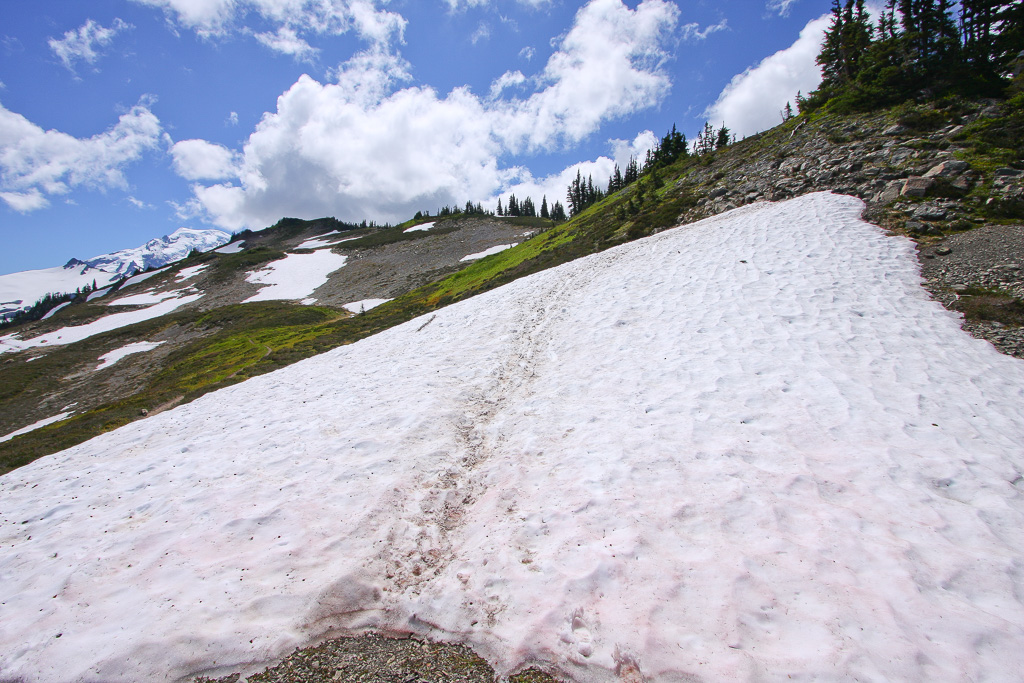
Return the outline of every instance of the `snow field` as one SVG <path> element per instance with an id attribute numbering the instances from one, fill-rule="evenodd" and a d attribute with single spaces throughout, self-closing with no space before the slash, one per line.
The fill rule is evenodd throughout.
<path id="1" fill-rule="evenodd" d="M 60 304 L 55 307 L 42 316 L 42 320 L 48 319 L 54 315 L 59 311 L 74 302 L 69 301 Z"/>
<path id="2" fill-rule="evenodd" d="M 208 264 L 201 264 L 195 266 L 184 268 L 179 271 L 176 276 L 176 282 L 182 282 L 198 275 L 208 268 Z"/>
<path id="3" fill-rule="evenodd" d="M 310 254 L 298 254 L 290 253 L 283 259 L 271 262 L 265 267 L 247 274 L 247 282 L 268 285 L 243 302 L 278 300 L 300 300 L 306 298 L 327 281 L 329 275 L 345 265 L 348 257 L 327 251 L 318 251 Z"/>
<path id="4" fill-rule="evenodd" d="M 402 232 L 407 233 L 418 231 L 429 231 L 434 226 L 436 222 L 430 222 L 418 225 L 408 228 Z"/>
<path id="5" fill-rule="evenodd" d="M 187 287 L 180 290 L 175 290 L 158 292 L 150 290 L 137 294 L 127 296 L 107 302 L 106 306 L 147 305 L 156 304 L 171 299 L 190 294 L 194 294 L 198 291 L 191 287 Z"/>
<path id="6" fill-rule="evenodd" d="M 30 432 L 34 430 L 53 423 L 58 422 L 70 416 L 72 412 L 63 412 L 51 417 L 42 419 L 25 427 L 19 429 L 0 437 L 0 442 L 5 442 L 17 436 Z"/>
<path id="7" fill-rule="evenodd" d="M 49 333 L 23 340 L 13 334 L 0 337 L 0 354 L 46 345 L 60 345 L 73 343 L 101 333 L 161 316 L 171 312 L 202 297 L 204 293 L 196 293 L 164 300 L 147 308 L 107 315 L 92 322 L 78 326 L 64 327 Z"/>
<path id="8" fill-rule="evenodd" d="M 276 658 L 332 629 L 376 627 L 468 642 L 505 672 L 538 659 L 581 681 L 612 681 L 635 666 L 649 680 L 1016 680 L 1024 666 L 1024 527 L 1021 507 L 1024 365 L 960 331 L 957 319 L 923 293 L 912 244 L 860 221 L 861 201 L 817 193 L 783 203 L 753 205 L 550 269 L 360 341 L 116 430 L 0 477 L 0 676 L 30 681 L 161 680 Z"/>
<path id="9" fill-rule="evenodd" d="M 391 300 L 392 299 L 367 299 L 345 304 L 342 307 L 352 313 L 359 313 L 363 311 L 367 311 Z"/>
<path id="10" fill-rule="evenodd" d="M 165 342 L 138 342 L 132 343 L 118 349 L 113 350 L 99 357 L 101 363 L 94 370 L 100 370 L 110 366 L 129 355 L 153 350 Z"/>
<path id="11" fill-rule="evenodd" d="M 90 302 L 95 299 L 100 298 L 106 295 L 110 291 L 111 287 L 108 287 L 91 292 L 85 301 Z"/>
<path id="12" fill-rule="evenodd" d="M 231 243 L 213 250 L 217 253 L 226 254 L 232 254 L 241 252 L 244 248 L 245 240 Z"/>
<path id="13" fill-rule="evenodd" d="M 477 260 L 492 255 L 511 248 L 517 245 L 519 243 L 511 243 L 513 244 L 497 245 L 477 253 L 466 255 L 459 260 L 462 262 Z"/>
<path id="14" fill-rule="evenodd" d="M 154 270 L 135 275 L 127 279 L 122 286 L 121 289 L 140 283 L 166 271 L 170 267 L 164 267 L 159 269 Z"/>
<path id="15" fill-rule="evenodd" d="M 49 293 L 74 292 L 78 289 L 91 285 L 95 281 L 99 288 L 116 281 L 120 276 L 89 267 L 83 264 L 72 268 L 58 267 L 0 275 L 0 301 L 13 303 L 17 301 L 21 301 L 21 306 L 27 308 Z"/>

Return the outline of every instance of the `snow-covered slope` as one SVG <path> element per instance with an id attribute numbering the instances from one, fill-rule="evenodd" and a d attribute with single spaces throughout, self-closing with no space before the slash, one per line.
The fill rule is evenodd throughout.
<path id="1" fill-rule="evenodd" d="M 185 258 L 194 249 L 205 252 L 229 242 L 230 234 L 216 229 L 201 230 L 180 228 L 170 235 L 148 241 L 144 246 L 94 257 L 85 261 L 71 259 L 65 266 L 0 275 L 0 317 L 30 307 L 47 294 L 72 293 L 81 288 L 95 284 L 99 289 L 135 272 L 163 266 Z"/>
<path id="2" fill-rule="evenodd" d="M 546 661 L 579 680 L 846 680 L 1015 680 L 1024 668 L 1023 364 L 962 333 L 955 318 L 922 292 L 912 244 L 860 221 L 857 199 L 818 194 L 774 205 L 754 205 L 545 271 L 371 337 L 127 426 L 0 477 L 0 678 L 32 681 L 159 680 L 276 657 L 330 629 L 370 627 L 427 633 L 472 644 L 505 671 L 530 658 Z"/>
<path id="3" fill-rule="evenodd" d="M 123 250 L 91 258 L 86 261 L 92 267 L 119 274 L 126 275 L 152 268 L 157 268 L 183 259 L 194 249 L 203 252 L 216 248 L 229 242 L 230 234 L 220 230 L 212 229 L 201 230 L 186 228 L 180 228 L 170 235 L 151 240 L 141 247 Z"/>
<path id="4" fill-rule="evenodd" d="M 66 266 L 0 275 L 0 317 L 7 315 L 31 306 L 48 294 L 75 292 L 79 288 L 91 287 L 95 281 L 96 287 L 101 288 L 120 279 L 120 275 L 100 270 L 83 262 L 72 259 Z"/>

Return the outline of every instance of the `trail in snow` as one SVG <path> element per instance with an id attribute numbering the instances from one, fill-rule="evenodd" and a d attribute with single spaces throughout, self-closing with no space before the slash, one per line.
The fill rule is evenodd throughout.
<path id="1" fill-rule="evenodd" d="M 542 272 L 342 348 L 200 398 L 0 477 L 0 677 L 38 681 L 171 679 L 205 669 L 227 673 L 243 662 L 271 660 L 331 629 L 374 628 L 416 632 L 470 643 L 505 672 L 525 661 L 541 660 L 582 681 L 616 680 L 616 670 L 635 666 L 650 680 L 1014 680 L 1024 668 L 1024 518 L 1022 504 L 1024 365 L 960 331 L 957 320 L 922 291 L 912 244 L 860 221 L 858 199 L 819 194 L 773 205 L 754 205 Z"/>

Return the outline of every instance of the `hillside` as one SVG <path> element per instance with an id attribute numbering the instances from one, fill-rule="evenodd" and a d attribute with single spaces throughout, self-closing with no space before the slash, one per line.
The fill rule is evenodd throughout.
<path id="1" fill-rule="evenodd" d="M 187 284 L 203 296 L 167 316 L 102 334 L 71 346 L 8 354 L 0 368 L 0 432 L 7 433 L 60 414 L 63 420 L 0 444 L 0 468 L 9 469 L 166 407 L 352 341 L 526 275 L 631 240 L 753 202 L 781 199 L 824 189 L 864 198 L 866 218 L 919 243 L 929 291 L 944 304 L 968 312 L 967 328 L 1009 354 L 1024 357 L 1021 224 L 1024 208 L 1020 142 L 1023 116 L 1019 100 L 1004 104 L 951 100 L 935 105 L 908 105 L 868 115 L 841 115 L 818 111 L 706 156 L 682 160 L 606 199 L 558 227 L 509 225 L 509 219 L 469 219 L 439 223 L 430 230 L 408 232 L 413 221 L 387 231 L 359 230 L 360 241 L 335 234 L 304 248 L 302 243 L 337 229 L 330 220 L 309 222 L 286 220 L 269 230 L 251 234 L 239 253 L 208 254 L 185 261 L 145 284 L 150 293 L 184 292 L 175 274 L 204 265 L 208 267 Z M 311 247 L 345 256 L 349 260 L 315 291 L 316 306 L 287 302 L 240 303 L 260 290 L 246 275 L 291 253 L 299 257 Z M 53 318 L 16 332 L 23 340 L 92 321 L 112 310 L 95 301 L 61 310 Z M 93 371 L 101 356 L 130 343 L 161 343 L 153 352 L 130 355 L 99 377 Z M 462 256 L 522 240 L 523 244 L 465 267 Z M 394 299 L 354 317 L 344 304 Z"/>
<path id="2" fill-rule="evenodd" d="M 913 244 L 860 220 L 863 204 L 854 198 L 818 193 L 779 203 L 748 206 L 540 272 L 360 341 L 115 431 L 1 477 L 4 612 L 0 677 L 31 680 L 173 680 L 196 673 L 222 675 L 277 658 L 323 634 L 378 630 L 467 643 L 505 674 L 531 664 L 575 681 L 785 678 L 1010 678 L 1021 670 L 1024 624 L 1014 563 L 1024 552 L 1018 498 L 1024 365 L 960 331 L 958 321 L 921 290 Z"/>

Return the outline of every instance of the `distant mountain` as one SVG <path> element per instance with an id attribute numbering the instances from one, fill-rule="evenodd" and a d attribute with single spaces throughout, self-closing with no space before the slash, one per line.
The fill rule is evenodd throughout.
<path id="1" fill-rule="evenodd" d="M 214 229 L 199 230 L 187 228 L 180 228 L 170 235 L 151 240 L 142 246 L 94 257 L 85 261 L 90 267 L 126 276 L 152 268 L 158 268 L 185 258 L 192 250 L 209 251 L 230 241 L 230 233 Z"/>
<path id="2" fill-rule="evenodd" d="M 158 268 L 183 259 L 194 249 L 205 253 L 230 241 L 230 233 L 214 229 L 201 230 L 181 228 L 170 235 L 151 240 L 142 246 L 97 256 L 84 261 L 72 257 L 64 266 L 0 275 L 0 318 L 5 318 L 20 310 L 27 309 L 48 294 L 74 293 L 77 289 L 94 286 L 102 288 L 135 273 L 152 268 Z"/>

